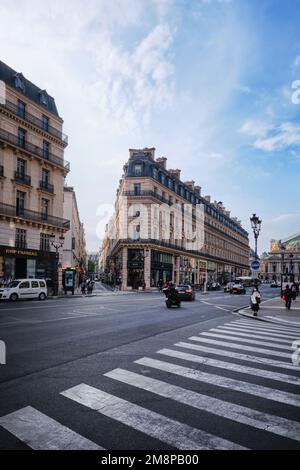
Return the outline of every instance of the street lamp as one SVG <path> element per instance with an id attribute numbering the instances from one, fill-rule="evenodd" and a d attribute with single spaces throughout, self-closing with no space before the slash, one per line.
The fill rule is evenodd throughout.
<path id="1" fill-rule="evenodd" d="M 295 256 L 291 253 L 289 254 L 290 262 L 290 270 L 291 278 L 291 282 L 294 282 L 293 264 L 293 256 Z"/>
<path id="2" fill-rule="evenodd" d="M 262 220 L 254 213 L 250 219 L 251 224 L 251 228 L 252 228 L 255 240 L 255 257 L 256 261 L 258 259 L 257 250 L 257 242 L 259 234 L 260 233 Z"/>
<path id="3" fill-rule="evenodd" d="M 278 244 L 279 248 L 281 251 L 281 286 L 280 284 L 281 290 L 281 297 L 283 293 L 283 284 L 284 268 L 283 270 L 284 262 L 284 252 L 286 248 L 285 248 L 284 244 L 281 243 L 281 240 L 279 240 Z"/>
<path id="4" fill-rule="evenodd" d="M 55 269 L 54 288 L 54 295 L 58 295 L 58 276 L 59 258 L 59 249 L 63 246 L 64 242 L 65 239 L 63 235 L 60 235 L 59 239 L 57 241 L 53 232 L 50 236 L 50 245 L 54 247 L 55 249 L 56 256 L 55 257 Z"/>

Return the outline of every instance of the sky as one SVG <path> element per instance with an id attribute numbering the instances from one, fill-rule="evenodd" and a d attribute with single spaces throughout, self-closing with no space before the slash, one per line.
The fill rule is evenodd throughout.
<path id="1" fill-rule="evenodd" d="M 67 177 L 67 183 L 75 188 L 81 218 L 85 226 L 88 251 L 96 251 L 100 247 L 105 224 L 110 213 L 129 148 L 156 147 L 156 156 L 168 157 L 168 168 L 181 168 L 183 181 L 193 180 L 202 187 L 202 195 L 211 195 L 213 200 L 222 201 L 231 214 L 242 220 L 243 227 L 249 231 L 250 245 L 254 245 L 249 218 L 255 211 L 263 220 L 258 245 L 258 252 L 268 251 L 270 239 L 281 239 L 300 231 L 299 188 L 300 148 L 300 0 L 54 0 L 47 2 L 36 0 L 0 0 L 0 59 L 53 96 L 64 123 L 64 131 L 70 138 L 64 157 L 71 162 L 71 171 Z"/>

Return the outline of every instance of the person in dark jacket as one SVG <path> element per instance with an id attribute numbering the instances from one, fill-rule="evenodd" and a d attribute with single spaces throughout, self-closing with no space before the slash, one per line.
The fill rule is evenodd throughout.
<path id="1" fill-rule="evenodd" d="M 288 284 L 287 284 L 285 289 L 283 293 L 285 302 L 285 306 L 287 310 L 290 310 L 291 306 L 292 297 L 293 295 L 292 291 L 289 286 Z"/>

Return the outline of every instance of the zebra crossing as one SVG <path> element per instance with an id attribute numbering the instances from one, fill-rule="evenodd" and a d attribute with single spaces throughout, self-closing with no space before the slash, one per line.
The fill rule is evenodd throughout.
<path id="1" fill-rule="evenodd" d="M 93 410 L 98 415 L 111 419 L 115 424 L 115 432 L 118 433 L 118 426 L 126 426 L 134 432 L 142 433 L 147 444 L 147 438 L 153 438 L 174 449 L 187 450 L 221 449 L 232 450 L 259 448 L 262 435 L 270 449 L 282 444 L 283 448 L 300 448 L 300 367 L 291 362 L 293 340 L 300 339 L 300 328 L 239 318 L 202 332 L 158 350 L 153 354 L 138 358 L 126 369 L 119 367 L 104 373 L 103 378 L 111 384 L 110 390 L 118 390 L 117 395 L 86 383 L 81 383 L 60 392 L 56 400 L 63 400 L 65 410 L 71 404 L 86 410 Z M 0 426 L 32 449 L 70 449 L 103 450 L 108 447 L 104 445 L 105 428 L 97 437 L 96 442 L 91 441 L 83 426 L 79 435 L 69 427 L 64 414 L 60 420 L 56 420 L 30 405 L 0 417 Z M 157 397 L 170 405 L 165 412 L 150 405 Z M 128 390 L 133 392 L 129 397 L 136 397 L 135 391 L 146 395 L 144 400 L 128 399 Z M 208 415 L 216 425 L 212 427 L 202 418 Z M 195 414 L 192 422 L 187 418 L 190 409 Z M 251 437 L 251 443 L 245 444 L 247 432 Z"/>

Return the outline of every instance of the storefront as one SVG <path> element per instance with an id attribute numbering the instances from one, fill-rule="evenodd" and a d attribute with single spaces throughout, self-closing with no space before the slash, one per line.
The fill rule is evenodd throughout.
<path id="1" fill-rule="evenodd" d="M 127 275 L 127 287 L 131 287 L 133 289 L 138 289 L 139 287 L 143 287 L 144 283 L 144 249 L 132 249 L 128 248 Z"/>
<path id="2" fill-rule="evenodd" d="M 1 246 L 0 244 L 0 276 L 5 282 L 12 279 L 29 278 L 41 278 L 47 280 L 48 286 L 53 281 L 56 267 L 56 254 L 52 252 L 45 252 L 37 250 L 16 248 L 15 247 Z"/>
<path id="3" fill-rule="evenodd" d="M 167 282 L 172 281 L 173 267 L 173 258 L 172 254 L 151 250 L 151 287 L 158 287 L 160 283 L 164 283 Z"/>

